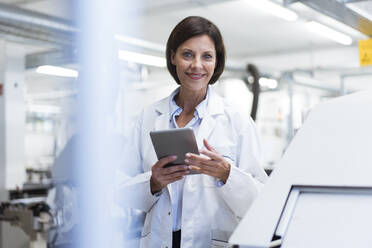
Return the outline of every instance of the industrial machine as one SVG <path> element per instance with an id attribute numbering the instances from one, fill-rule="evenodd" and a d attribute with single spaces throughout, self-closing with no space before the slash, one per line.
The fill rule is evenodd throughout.
<path id="1" fill-rule="evenodd" d="M 242 247 L 260 248 L 275 247 L 289 248 L 332 247 L 372 247 L 372 238 L 369 232 L 369 228 L 372 218 L 370 207 L 372 203 L 372 166 L 371 142 L 372 138 L 372 108 L 372 92 L 363 92 L 340 97 L 319 105 L 312 110 L 303 126 L 298 132 L 260 194 L 246 214 L 233 234 L 229 241 Z"/>
<path id="2" fill-rule="evenodd" d="M 78 200 L 76 186 L 73 182 L 68 172 L 71 168 L 71 158 L 70 153 L 73 148 L 68 144 L 56 160 L 54 165 L 51 170 L 37 170 L 29 169 L 26 171 L 28 180 L 21 189 L 9 190 L 9 202 L 2 202 L 0 206 L 0 221 L 4 221 L 8 222 L 13 226 L 19 227 L 30 238 L 30 248 L 59 247 L 67 247 L 76 240 L 73 237 L 75 228 L 78 221 L 77 214 L 77 206 Z M 39 179 L 35 181 L 35 177 Z"/>
<path id="3" fill-rule="evenodd" d="M 24 199 L 10 202 L 1 203 L 0 208 L 0 221 L 8 221 L 12 225 L 20 227 L 29 237 L 31 242 L 31 248 L 36 247 L 35 242 L 40 243 L 41 238 L 38 236 L 44 234 L 53 224 L 52 217 L 50 214 L 50 208 L 45 202 L 43 198 L 34 198 L 31 200 Z"/>

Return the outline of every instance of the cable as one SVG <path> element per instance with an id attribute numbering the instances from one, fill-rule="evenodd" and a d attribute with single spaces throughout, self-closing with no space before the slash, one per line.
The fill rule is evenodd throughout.
<path id="1" fill-rule="evenodd" d="M 259 82 L 260 74 L 257 67 L 256 66 L 252 64 L 248 64 L 246 69 L 248 74 L 248 77 L 244 78 L 243 80 L 248 88 L 253 94 L 252 106 L 251 111 L 251 118 L 256 121 L 260 91 L 260 86 Z"/>

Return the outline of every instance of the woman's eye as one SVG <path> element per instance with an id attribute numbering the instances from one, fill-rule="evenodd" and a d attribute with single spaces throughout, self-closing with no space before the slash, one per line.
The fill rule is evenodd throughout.
<path id="1" fill-rule="evenodd" d="M 183 55 L 184 57 L 188 58 L 192 56 L 193 55 L 189 52 L 184 52 Z"/>
<path id="2" fill-rule="evenodd" d="M 213 57 L 213 56 L 209 54 L 205 54 L 204 57 L 206 59 L 212 59 Z"/>

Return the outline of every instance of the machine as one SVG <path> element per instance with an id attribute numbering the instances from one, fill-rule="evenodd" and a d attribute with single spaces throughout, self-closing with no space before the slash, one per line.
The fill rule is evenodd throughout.
<path id="1" fill-rule="evenodd" d="M 258 248 L 277 247 L 287 248 L 334 247 L 372 247 L 372 238 L 369 232 L 372 221 L 372 215 L 370 208 L 372 201 L 372 155 L 371 151 L 372 143 L 372 92 L 363 92 L 340 97 L 319 105 L 312 110 L 303 126 L 298 132 L 260 194 L 236 229 L 229 241 L 242 247 Z"/>

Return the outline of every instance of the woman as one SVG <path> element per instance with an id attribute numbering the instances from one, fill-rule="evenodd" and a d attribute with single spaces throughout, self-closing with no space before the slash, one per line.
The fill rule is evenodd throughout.
<path id="1" fill-rule="evenodd" d="M 168 97 L 147 108 L 142 112 L 130 142 L 131 151 L 127 165 L 130 170 L 129 175 L 120 188 L 120 193 L 126 196 L 125 205 L 147 212 L 140 242 L 140 247 L 186 247 L 201 248 L 210 247 L 215 243 L 226 242 L 234 229 L 257 195 L 267 176 L 259 164 L 261 151 L 254 123 L 250 118 L 243 117 L 212 90 L 208 85 L 216 82 L 224 70 L 225 58 L 225 50 L 221 34 L 215 25 L 202 17 L 187 17 L 174 28 L 167 42 L 166 56 L 168 70 L 180 87 Z M 185 164 L 166 168 L 163 166 L 177 158 L 171 156 L 157 161 L 149 135 L 149 131 L 190 126 L 195 132 L 198 145 L 202 155 L 188 154 Z M 201 174 L 187 176 L 190 170 L 196 171 Z"/>

